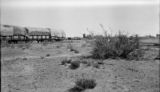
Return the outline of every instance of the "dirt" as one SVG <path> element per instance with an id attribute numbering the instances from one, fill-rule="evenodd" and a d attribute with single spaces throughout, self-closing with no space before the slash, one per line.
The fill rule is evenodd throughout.
<path id="1" fill-rule="evenodd" d="M 81 63 L 79 68 L 74 70 L 71 69 L 67 66 L 61 65 L 61 61 L 67 58 L 80 61 L 85 60 L 89 62 L 95 62 L 99 61 L 94 59 L 88 58 L 82 58 L 82 56 L 89 56 L 92 49 L 92 47 L 87 41 L 79 40 L 81 41 L 64 42 L 60 42 L 52 43 L 44 45 L 39 43 L 33 43 L 30 47 L 25 49 L 19 48 L 2 48 L 1 71 L 1 91 L 4 92 L 67 92 L 67 90 L 71 88 L 75 85 L 75 81 L 80 78 L 84 78 L 95 79 L 97 84 L 94 89 L 85 90 L 85 92 L 159 92 L 159 61 L 152 59 L 147 60 L 147 59 L 141 61 L 137 61 L 131 60 L 133 61 L 118 59 L 111 59 L 103 60 L 103 64 L 100 64 L 98 68 L 91 66 L 86 66 L 85 64 Z M 69 50 L 68 44 L 72 43 L 71 44 L 80 52 L 79 53 L 75 53 Z M 152 53 L 145 56 L 153 55 L 149 57 L 155 56 L 156 50 L 154 50 L 155 53 L 147 51 L 147 53 Z"/>

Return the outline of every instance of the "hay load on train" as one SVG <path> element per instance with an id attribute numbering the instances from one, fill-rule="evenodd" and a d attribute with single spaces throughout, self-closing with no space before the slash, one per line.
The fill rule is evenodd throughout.
<path id="1" fill-rule="evenodd" d="M 55 33 L 59 33 L 54 30 L 49 29 L 51 28 L 40 28 L 24 27 L 15 26 L 5 25 L 1 25 L 0 32 L 1 41 L 6 41 L 10 43 L 24 42 L 35 41 L 39 42 L 48 41 L 52 41 L 54 40 L 59 41 L 64 39 L 65 38 L 64 35 L 62 36 L 56 34 L 55 36 Z M 61 34 L 60 32 L 59 34 Z"/>

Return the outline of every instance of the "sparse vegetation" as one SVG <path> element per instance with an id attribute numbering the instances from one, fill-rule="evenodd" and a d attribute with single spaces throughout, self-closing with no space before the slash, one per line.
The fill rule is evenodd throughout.
<path id="1" fill-rule="evenodd" d="M 137 35 L 135 36 L 129 37 L 125 34 L 123 34 L 119 33 L 119 34 L 114 36 L 110 36 L 100 37 L 95 40 L 95 43 L 94 48 L 92 52 L 93 59 L 94 58 L 104 59 L 111 58 L 120 58 L 118 57 L 128 59 L 128 55 L 132 52 L 138 49 L 139 49 L 139 40 Z M 140 54 L 139 52 L 138 55 Z"/>

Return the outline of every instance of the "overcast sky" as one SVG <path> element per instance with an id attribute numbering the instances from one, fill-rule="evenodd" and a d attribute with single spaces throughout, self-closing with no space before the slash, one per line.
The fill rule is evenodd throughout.
<path id="1" fill-rule="evenodd" d="M 102 34 L 103 32 L 99 24 L 103 24 L 105 29 L 110 31 L 110 33 L 114 34 L 118 32 L 120 30 L 130 34 L 149 35 L 149 34 L 154 35 L 155 35 L 160 32 L 159 31 L 159 0 L 1 0 L 1 23 L 4 24 L 15 25 L 19 26 L 40 27 L 47 27 L 57 29 L 62 29 L 66 32 L 67 36 L 82 36 L 83 33 L 88 33 L 87 29 L 87 27 L 89 31 L 93 31 L 96 34 Z"/>

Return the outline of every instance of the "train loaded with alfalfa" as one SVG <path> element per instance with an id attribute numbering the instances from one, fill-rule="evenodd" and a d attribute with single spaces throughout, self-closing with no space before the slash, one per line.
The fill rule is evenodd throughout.
<path id="1" fill-rule="evenodd" d="M 1 41 L 5 41 L 9 43 L 27 42 L 38 41 L 36 42 L 52 41 L 60 41 L 64 39 L 65 39 L 65 33 L 61 32 L 61 33 L 55 35 L 55 32 L 56 31 L 49 29 L 51 28 L 41 28 L 25 27 L 14 26 L 6 25 L 1 25 L 0 32 Z M 52 33 L 53 31 L 54 33 Z"/>

